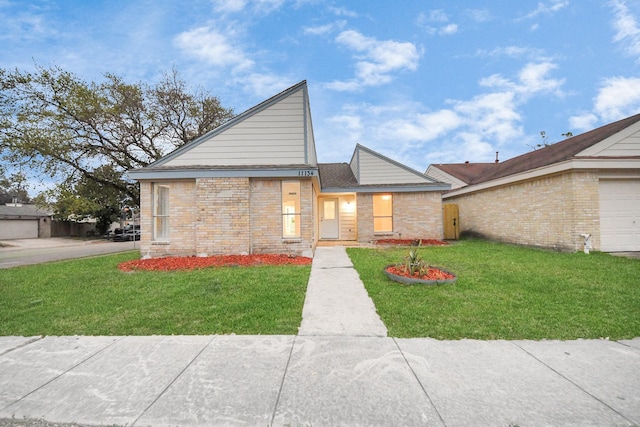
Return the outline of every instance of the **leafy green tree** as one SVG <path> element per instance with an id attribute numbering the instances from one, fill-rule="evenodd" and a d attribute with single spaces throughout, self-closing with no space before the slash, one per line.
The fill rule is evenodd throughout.
<path id="1" fill-rule="evenodd" d="M 103 181 L 112 182 L 122 180 L 125 185 L 121 172 L 117 172 L 111 165 L 99 166 L 93 173 L 101 180 L 89 179 L 82 176 L 77 182 L 59 184 L 54 188 L 38 195 L 35 200 L 38 205 L 47 207 L 53 210 L 55 218 L 59 220 L 81 220 L 94 217 L 97 221 L 96 228 L 100 234 L 104 234 L 113 222 L 120 218 L 122 206 L 133 202 L 128 193 L 116 190 L 111 186 L 103 184 Z M 138 186 L 132 186 L 131 191 L 136 191 Z"/>
<path id="2" fill-rule="evenodd" d="M 0 204 L 4 204 L 12 202 L 16 198 L 18 202 L 25 203 L 29 203 L 31 200 L 28 193 L 28 186 L 26 183 L 27 179 L 24 173 L 19 171 L 14 173 L 8 177 L 7 179 L 2 171 L 0 171 Z"/>
<path id="3" fill-rule="evenodd" d="M 138 204 L 138 189 L 122 178 L 125 171 L 146 166 L 171 151 L 217 127 L 233 116 L 232 110 L 222 107 L 217 98 L 201 90 L 190 93 L 176 71 L 166 72 L 157 84 L 128 83 L 114 74 L 106 74 L 103 82 L 88 83 L 61 68 L 36 66 L 35 72 L 0 69 L 0 161 L 19 166 L 38 174 L 45 174 L 63 183 L 57 188 L 60 198 L 60 216 L 70 211 L 80 215 L 89 210 L 85 202 L 71 202 L 71 196 L 94 203 L 94 216 L 107 207 L 105 198 L 88 198 L 86 193 L 93 193 L 92 184 L 104 194 L 116 195 L 107 197 L 109 205 L 118 197 L 127 197 Z M 110 210 L 118 204 L 107 206 Z M 109 174 L 102 167 L 109 167 Z"/>

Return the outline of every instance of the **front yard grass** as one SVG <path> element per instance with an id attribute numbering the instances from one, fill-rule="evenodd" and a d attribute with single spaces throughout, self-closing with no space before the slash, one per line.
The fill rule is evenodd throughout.
<path id="1" fill-rule="evenodd" d="M 138 271 L 125 274 L 117 269 L 118 263 L 138 258 L 139 252 L 128 253 L 0 270 L 0 335 L 137 335 L 206 334 L 296 334 L 300 323 L 310 266 L 273 266 L 209 268 L 200 270 L 168 272 Z"/>
<path id="2" fill-rule="evenodd" d="M 421 247 L 418 252 L 429 264 L 442 267 L 458 274 L 456 285 L 420 286 L 404 286 L 389 280 L 382 273 L 384 266 L 398 262 L 408 254 L 408 248 L 381 249 L 347 248 L 348 253 L 391 336 L 398 337 L 430 337 L 438 339 L 560 339 L 596 338 L 625 339 L 640 336 L 640 260 L 617 257 L 602 253 L 561 253 L 476 240 L 464 240 L 446 247 Z"/>

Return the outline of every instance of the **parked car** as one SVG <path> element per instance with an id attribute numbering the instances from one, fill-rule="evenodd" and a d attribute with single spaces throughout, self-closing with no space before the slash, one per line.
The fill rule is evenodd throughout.
<path id="1" fill-rule="evenodd" d="M 127 241 L 140 240 L 140 225 L 128 225 L 121 229 L 120 228 L 114 229 L 113 237 L 113 241 L 116 242 Z"/>

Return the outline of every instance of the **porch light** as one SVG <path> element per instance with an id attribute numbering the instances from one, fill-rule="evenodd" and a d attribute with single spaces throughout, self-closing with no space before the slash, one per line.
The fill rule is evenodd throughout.
<path id="1" fill-rule="evenodd" d="M 344 211 L 347 212 L 353 212 L 355 208 L 355 204 L 353 203 L 349 200 L 350 201 L 345 201 L 342 206 Z"/>

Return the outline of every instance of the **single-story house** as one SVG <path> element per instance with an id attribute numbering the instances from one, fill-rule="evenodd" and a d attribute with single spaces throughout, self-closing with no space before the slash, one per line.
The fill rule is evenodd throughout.
<path id="1" fill-rule="evenodd" d="M 311 255 L 318 242 L 322 240 L 368 242 L 381 238 L 442 238 L 442 191 L 450 190 L 449 186 L 358 144 L 349 163 L 318 163 L 306 80 L 302 82 L 255 106 L 210 132 L 183 146 L 146 167 L 129 171 L 128 176 L 140 182 L 141 253 L 143 257 L 253 253 L 283 253 Z"/>
<path id="2" fill-rule="evenodd" d="M 582 249 L 588 235 L 593 249 L 609 252 L 628 251 L 640 251 L 640 115 L 635 115 L 500 163 L 431 164 L 424 174 L 434 180 L 449 182 L 453 189 L 443 195 L 443 205 L 457 207 L 457 221 L 461 232 L 475 233 L 494 240 L 573 251 Z"/>
<path id="3" fill-rule="evenodd" d="M 53 214 L 32 204 L 10 203 L 4 205 L 0 205 L 0 240 L 24 239 L 39 238 L 47 238 L 51 237 L 51 227 Z"/>

